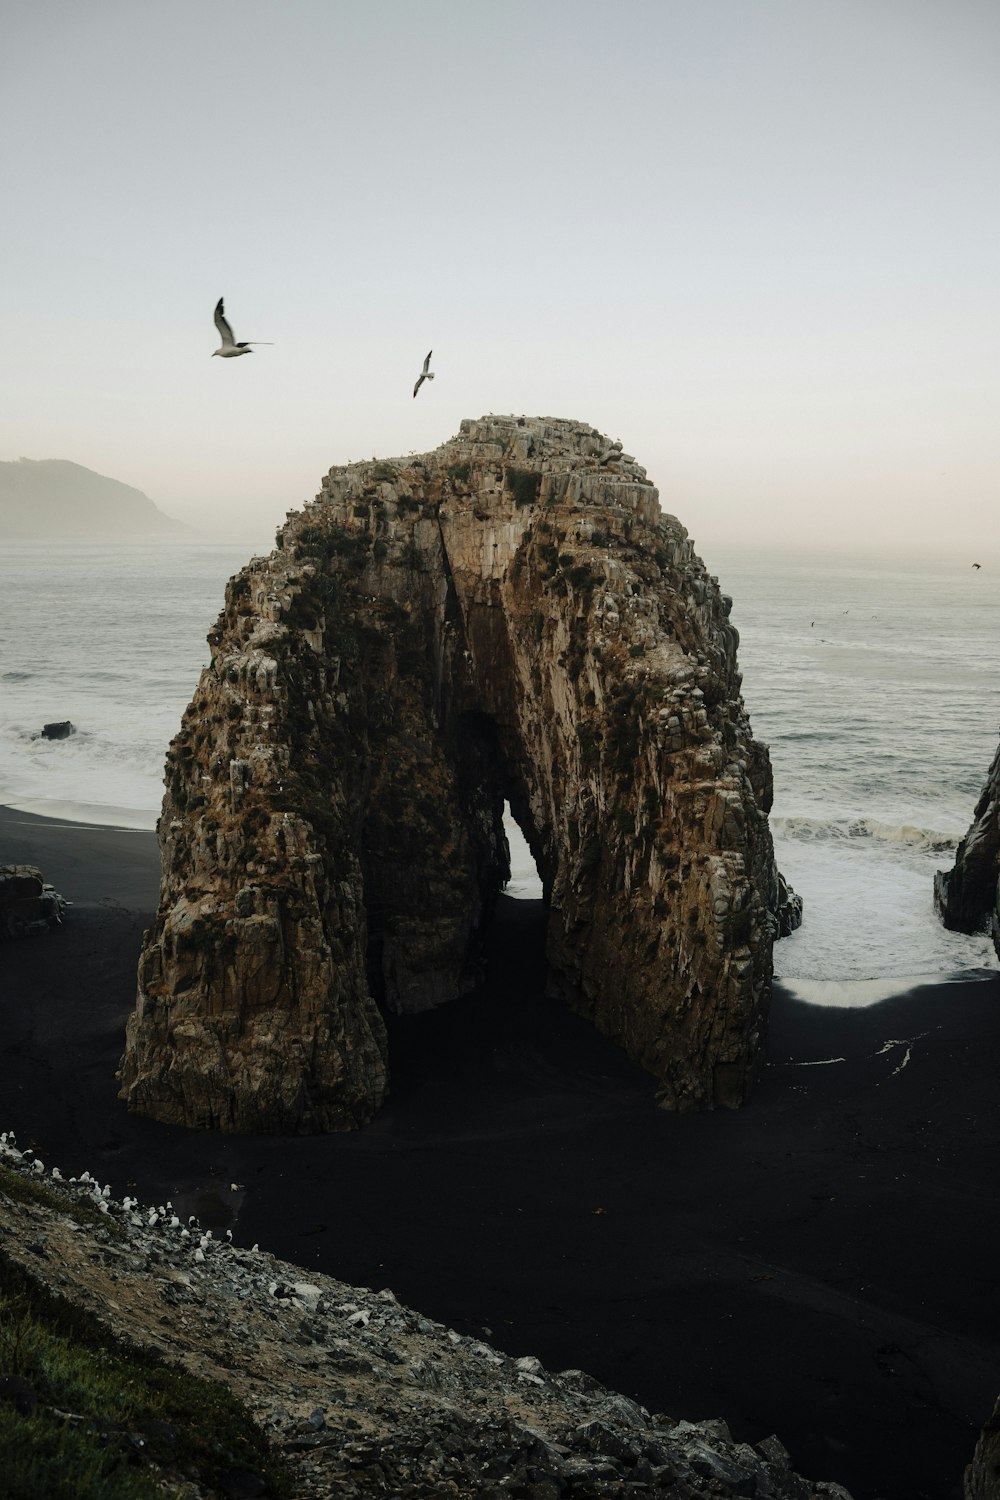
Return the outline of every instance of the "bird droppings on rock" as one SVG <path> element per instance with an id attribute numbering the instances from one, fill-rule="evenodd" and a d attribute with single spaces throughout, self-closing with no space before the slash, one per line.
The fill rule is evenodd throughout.
<path id="1" fill-rule="evenodd" d="M 492 416 L 468 422 L 434 453 L 334 468 L 313 504 L 288 516 L 271 557 L 254 559 L 228 584 L 224 609 L 209 638 L 212 654 L 167 757 L 166 793 L 159 825 L 163 878 L 158 914 L 146 937 L 119 1078 L 128 1108 L 168 1123 L 233 1131 L 304 1134 L 361 1127 L 382 1107 L 392 1068 L 385 1017 L 421 1014 L 470 992 L 480 971 L 483 937 L 510 867 L 502 813 L 507 799 L 534 854 L 546 897 L 549 992 L 592 1021 L 656 1079 L 658 1104 L 679 1111 L 743 1105 L 762 1067 L 770 997 L 773 939 L 800 915 L 777 876 L 768 821 L 772 778 L 766 747 L 754 739 L 740 690 L 736 632 L 718 584 L 630 455 L 613 445 L 614 467 L 601 467 L 609 442 L 588 425 L 560 419 Z"/>

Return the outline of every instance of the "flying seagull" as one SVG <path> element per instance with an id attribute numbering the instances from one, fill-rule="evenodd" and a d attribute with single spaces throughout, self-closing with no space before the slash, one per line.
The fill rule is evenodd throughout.
<path id="1" fill-rule="evenodd" d="M 972 563 L 972 568 L 976 570 L 980 569 L 981 564 L 976 563 Z"/>
<path id="2" fill-rule="evenodd" d="M 246 341 L 237 343 L 234 339 L 232 329 L 224 315 L 223 300 L 221 296 L 214 311 L 214 321 L 222 340 L 222 346 L 213 352 L 213 357 L 216 355 L 227 358 L 236 357 L 252 352 L 251 343 L 262 343 L 270 341 Z"/>
<path id="3" fill-rule="evenodd" d="M 424 380 L 434 380 L 434 373 L 429 370 L 429 366 L 433 351 L 429 351 L 424 361 L 422 370 L 415 384 L 413 391 L 413 396 L 415 398 Z"/>

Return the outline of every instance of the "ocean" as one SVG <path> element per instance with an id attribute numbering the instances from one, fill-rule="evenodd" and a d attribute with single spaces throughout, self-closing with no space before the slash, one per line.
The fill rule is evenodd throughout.
<path id="1" fill-rule="evenodd" d="M 967 829 L 998 739 L 1000 684 L 994 665 L 1000 628 L 1000 571 L 959 561 L 837 560 L 713 549 L 705 560 L 734 602 L 744 694 L 756 736 L 770 745 L 775 784 L 772 826 L 779 866 L 806 904 L 802 928 L 775 947 L 775 972 L 801 997 L 829 1003 L 864 1003 L 899 988 L 899 979 L 955 977 L 998 966 L 988 939 L 945 932 L 933 912 L 933 871 L 950 865 L 955 844 Z M 164 754 L 210 655 L 205 637 L 219 613 L 226 579 L 249 559 L 250 546 L 203 543 L 76 544 L 12 541 L 0 553 L 0 802 L 50 816 L 152 829 L 161 805 Z M 539 888 L 525 843 L 512 826 L 512 895 L 533 896 Z M 79 732 L 62 742 L 38 738 L 42 724 L 68 718 Z"/>
<path id="2" fill-rule="evenodd" d="M 973 568 L 970 560 L 749 555 L 715 548 L 705 560 L 734 602 L 731 617 L 739 632 L 743 692 L 756 737 L 769 744 L 775 787 L 771 824 L 778 866 L 805 902 L 802 928 L 775 946 L 775 973 L 803 998 L 852 1003 L 898 991 L 900 978 L 954 977 L 998 965 L 988 938 L 949 933 L 939 923 L 933 905 L 933 873 L 952 864 L 956 844 L 969 827 L 1000 733 L 1000 682 L 994 665 L 1000 640 L 1000 566 Z M 853 985 L 839 994 L 838 981 Z"/>

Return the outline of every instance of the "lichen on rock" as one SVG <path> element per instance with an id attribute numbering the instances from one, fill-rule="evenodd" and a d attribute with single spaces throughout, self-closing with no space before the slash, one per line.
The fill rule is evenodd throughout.
<path id="1" fill-rule="evenodd" d="M 742 700 L 730 606 L 639 465 L 591 427 L 563 420 L 493 417 L 463 422 L 458 435 L 431 454 L 332 469 L 315 501 L 287 518 L 271 557 L 253 560 L 230 584 L 196 696 L 169 751 L 160 838 L 164 870 L 159 911 L 145 944 L 120 1077 L 128 1106 L 167 1121 L 232 1130 L 315 1131 L 354 1127 L 373 1117 L 388 1089 L 385 1013 L 417 1012 L 466 993 L 475 985 L 481 935 L 509 869 L 502 813 L 508 801 L 536 859 L 547 902 L 550 985 L 657 1078 L 660 1103 L 680 1110 L 742 1104 L 763 1061 L 778 885 L 767 819 L 772 784 L 767 749 L 753 739 Z"/>

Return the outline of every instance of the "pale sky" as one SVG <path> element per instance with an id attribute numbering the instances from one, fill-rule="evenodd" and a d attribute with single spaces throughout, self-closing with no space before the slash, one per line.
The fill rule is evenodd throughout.
<path id="1" fill-rule="evenodd" d="M 1000 461 L 1000 4 L 988 0 L 264 0 L 0 0 L 0 202 L 0 458 L 68 458 L 142 489 L 170 516 L 264 546 L 287 511 L 314 494 L 332 463 L 432 449 L 484 411 L 577 417 L 624 441 L 697 542 L 993 550 Z M 274 340 L 245 359 L 214 360 L 213 305 L 222 294 L 237 338 Z M 410 396 L 425 352 L 433 346 L 436 381 Z"/>

